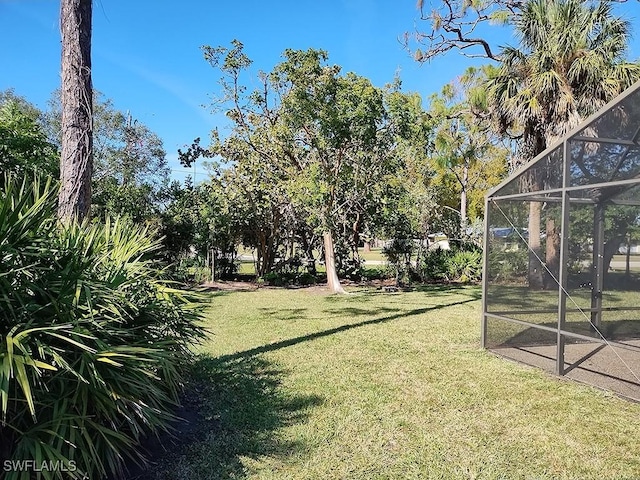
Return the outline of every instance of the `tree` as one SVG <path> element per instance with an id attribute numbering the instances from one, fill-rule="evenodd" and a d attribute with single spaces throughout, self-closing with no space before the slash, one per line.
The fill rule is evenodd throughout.
<path id="1" fill-rule="evenodd" d="M 4 172 L 10 172 L 18 175 L 38 173 L 47 176 L 58 177 L 59 159 L 58 152 L 55 146 L 48 141 L 41 122 L 42 114 L 39 110 L 24 99 L 15 95 L 11 90 L 6 92 L 0 92 L 0 169 Z"/>
<path id="2" fill-rule="evenodd" d="M 640 77 L 640 65 L 626 60 L 627 40 L 629 36 L 629 23 L 613 15 L 610 2 L 591 3 L 578 0 L 556 0 L 550 1 L 534 0 L 526 3 L 514 26 L 520 42 L 519 47 L 507 47 L 502 52 L 501 65 L 496 76 L 489 83 L 491 109 L 501 132 L 517 139 L 519 148 L 514 168 L 541 152 L 550 144 L 633 83 Z"/>
<path id="3" fill-rule="evenodd" d="M 415 262 L 419 260 L 438 213 L 435 197 L 435 191 L 430 181 L 434 173 L 428 154 L 433 125 L 431 116 L 423 109 L 421 96 L 417 93 L 406 93 L 402 91 L 400 79 L 396 78 L 392 84 L 387 86 L 385 93 L 385 106 L 388 118 L 388 126 L 392 139 L 392 147 L 388 153 L 394 157 L 396 168 L 389 172 L 383 184 L 385 189 L 380 208 L 372 215 L 369 228 L 375 237 L 392 240 L 384 250 L 391 266 L 396 272 L 397 284 L 409 271 L 412 254 L 416 252 Z M 417 250 L 415 243 L 415 239 L 419 240 Z"/>
<path id="4" fill-rule="evenodd" d="M 108 134 L 96 136 L 96 145 L 92 186 L 94 191 L 92 196 L 97 216 L 102 217 L 106 215 L 127 216 L 137 222 L 147 219 L 158 212 L 163 190 L 169 183 L 170 170 L 167 162 L 162 140 L 146 126 L 133 119 L 130 114 L 125 115 L 120 112 L 101 108 L 95 115 L 96 128 L 109 125 Z"/>
<path id="5" fill-rule="evenodd" d="M 279 120 L 281 99 L 285 92 L 285 86 L 276 84 L 268 74 L 260 72 L 257 79 L 259 86 L 255 91 L 247 91 L 247 87 L 241 82 L 241 75 L 252 65 L 241 42 L 234 40 L 230 48 L 203 46 L 204 57 L 213 67 L 221 71 L 221 91 L 215 102 L 216 108 L 224 111 L 231 122 L 231 133 L 225 138 L 220 138 L 217 131 L 213 132 L 210 150 L 203 149 L 197 140 L 186 152 L 181 153 L 181 162 L 188 166 L 199 156 L 219 155 L 231 167 L 215 176 L 232 198 L 236 209 L 244 214 L 244 220 L 240 225 L 244 245 L 257 249 L 256 272 L 261 278 L 275 267 L 278 249 L 287 241 L 286 236 L 293 237 L 292 230 L 285 220 L 284 212 L 290 212 L 291 200 L 288 195 L 287 184 L 292 178 L 288 169 L 295 157 L 294 145 L 281 141 L 279 129 L 284 128 Z"/>
<path id="6" fill-rule="evenodd" d="M 343 291 L 337 275 L 334 247 L 337 235 L 351 238 L 346 244 L 357 244 L 367 213 L 372 211 L 374 202 L 382 202 L 383 196 L 377 188 L 384 184 L 384 178 L 393 167 L 390 129 L 387 124 L 383 93 L 367 80 L 354 74 L 340 75 L 340 67 L 327 65 L 327 54 L 321 50 L 285 51 L 283 60 L 270 74 L 259 73 L 260 88 L 248 93 L 239 76 L 252 64 L 239 41 L 233 41 L 232 48 L 204 47 L 205 57 L 212 65 L 222 71 L 222 93 L 219 100 L 233 126 L 231 134 L 222 141 L 214 131 L 213 151 L 234 164 L 239 182 L 250 178 L 246 198 L 255 205 L 265 205 L 259 210 L 265 214 L 265 248 L 259 255 L 268 266 L 267 252 L 272 252 L 276 235 L 298 240 L 309 253 L 308 227 L 323 235 L 325 260 L 330 290 L 336 292 Z"/>
<path id="7" fill-rule="evenodd" d="M 36 123 L 42 128 L 46 128 L 46 122 L 45 113 L 38 108 L 26 99 L 26 98 L 16 94 L 14 88 L 10 88 L 0 92 L 0 105 L 14 104 L 19 111 Z"/>
<path id="8" fill-rule="evenodd" d="M 256 273 L 260 278 L 277 269 L 278 258 L 280 263 L 294 256 L 293 247 L 297 234 L 303 244 L 308 240 L 303 231 L 299 232 L 295 220 L 301 217 L 300 212 L 296 212 L 288 188 L 291 179 L 272 167 L 274 163 L 266 162 L 252 151 L 247 151 L 246 156 L 237 159 L 233 166 L 220 174 L 214 179 L 221 187 L 232 204 L 238 217 L 237 225 L 244 246 L 255 249 L 256 253 Z M 309 256 L 313 259 L 313 253 L 306 251 Z M 285 247 L 291 245 L 290 249 Z"/>
<path id="9" fill-rule="evenodd" d="M 630 85 L 640 77 L 640 65 L 625 60 L 629 26 L 627 22 L 614 16 L 610 2 L 588 3 L 577 0 L 534 0 L 526 3 L 516 21 L 515 26 L 520 42 L 519 48 L 505 47 L 501 56 L 502 63 L 497 75 L 489 83 L 491 113 L 501 133 L 517 140 L 518 149 L 512 169 L 532 159 L 555 140 Z M 542 202 L 531 202 L 529 220 L 530 271 L 529 278 L 531 286 L 542 287 L 543 277 L 538 258 L 542 257 L 540 227 Z M 534 190 L 540 188 L 546 180 L 534 172 L 526 178 Z M 547 230 L 558 233 L 555 225 L 549 224 Z M 548 253 L 554 258 L 559 253 L 551 249 Z M 552 241 L 548 245 L 559 244 Z"/>
<path id="10" fill-rule="evenodd" d="M 439 95 L 432 95 L 430 112 L 434 126 L 433 153 L 436 169 L 444 176 L 450 176 L 453 180 L 453 190 L 459 194 L 459 220 L 460 232 L 464 235 L 469 221 L 468 209 L 470 196 L 476 188 L 483 196 L 487 189 L 497 184 L 503 171 L 507 154 L 500 137 L 493 133 L 487 115 L 486 79 L 494 70 L 488 66 L 482 69 L 468 69 L 457 84 L 453 82 L 444 87 Z"/>
<path id="11" fill-rule="evenodd" d="M 468 57 L 480 57 L 496 60 L 500 57 L 497 47 L 487 36 L 483 36 L 480 32 L 485 24 L 495 24 L 504 25 L 508 24 L 518 17 L 526 0 L 435 0 L 431 1 L 418 0 L 417 6 L 421 14 L 421 20 L 428 22 L 426 31 L 417 30 L 413 34 L 405 33 L 404 44 L 408 47 L 412 39 L 420 45 L 424 45 L 427 50 L 415 49 L 414 55 L 417 61 L 426 62 L 438 56 L 443 55 L 453 50 L 459 52 Z"/>
<path id="12" fill-rule="evenodd" d="M 160 214 L 162 222 L 162 233 L 169 261 L 178 267 L 183 266 L 187 259 L 190 263 L 208 267 L 210 274 L 206 276 L 212 280 L 222 277 L 228 277 L 235 272 L 235 260 L 240 234 L 237 220 L 242 217 L 242 212 L 238 212 L 232 199 L 227 195 L 227 191 L 214 179 L 194 185 L 189 176 L 183 186 L 174 180 L 167 189 L 166 197 L 170 200 Z"/>
<path id="13" fill-rule="evenodd" d="M 162 195 L 169 183 L 170 172 L 162 140 L 146 126 L 134 118 L 129 111 L 125 113 L 117 110 L 112 101 L 94 90 L 93 109 L 93 158 L 92 181 L 92 216 L 103 219 L 106 215 L 117 216 L 127 216 L 135 222 L 142 222 L 157 214 L 163 200 Z M 47 132 L 51 142 L 60 145 L 62 140 L 61 123 L 61 92 L 55 91 L 49 101 L 49 109 L 45 116 Z"/>
<path id="14" fill-rule="evenodd" d="M 376 186 L 384 184 L 384 179 L 394 168 L 394 156 L 390 155 L 392 135 L 387 123 L 382 91 L 374 87 L 369 80 L 351 73 L 341 76 L 339 67 L 326 65 L 327 56 L 325 52 L 316 50 L 300 51 L 287 50 L 284 55 L 285 60 L 275 68 L 277 82 L 289 85 L 289 90 L 283 99 L 282 118 L 287 127 L 288 141 L 296 145 L 298 175 L 306 179 L 301 198 L 316 218 L 323 235 L 328 286 L 335 293 L 343 292 L 336 271 L 334 247 L 336 231 L 341 217 L 345 218 L 349 211 L 355 214 L 353 231 L 357 233 L 361 227 L 359 214 L 366 212 L 373 202 L 381 200 L 380 196 L 370 194 Z"/>
<path id="15" fill-rule="evenodd" d="M 73 219 L 82 220 L 90 214 L 93 136 L 92 115 L 93 107 L 91 69 L 92 0 L 61 0 L 62 60 L 62 85 L 61 89 L 62 115 L 62 141 L 60 171 L 61 186 L 58 205 L 58 216 L 62 221 L 67 222 Z"/>

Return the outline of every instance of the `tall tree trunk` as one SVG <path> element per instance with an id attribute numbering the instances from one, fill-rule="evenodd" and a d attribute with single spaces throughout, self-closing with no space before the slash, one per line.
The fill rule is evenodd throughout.
<path id="1" fill-rule="evenodd" d="M 93 132 L 92 115 L 93 110 L 91 68 L 92 0 L 61 0 L 62 59 L 61 63 L 62 81 L 61 86 L 62 120 L 61 126 L 62 134 L 61 163 L 60 173 L 61 183 L 59 198 L 58 216 L 62 221 L 67 222 L 73 219 L 82 220 L 90 214 L 93 141 Z"/>
<path id="2" fill-rule="evenodd" d="M 528 231 L 529 265 L 528 272 L 528 280 L 530 288 L 540 289 L 544 288 L 544 274 L 542 265 L 540 259 L 542 259 L 541 238 L 542 202 L 530 201 L 529 206 Z M 540 133 L 533 133 L 529 138 L 528 142 L 531 142 L 527 149 L 531 155 L 525 158 L 532 159 L 546 148 L 545 136 Z M 533 168 L 528 175 L 523 178 L 528 183 L 529 191 L 535 192 L 540 190 L 543 185 L 543 180 Z"/>
<path id="3" fill-rule="evenodd" d="M 560 229 L 557 227 L 553 218 L 547 218 L 546 225 L 546 249 L 545 262 L 549 271 L 545 273 L 545 288 L 557 288 L 558 286 L 560 259 Z"/>
<path id="4" fill-rule="evenodd" d="M 605 276 L 609 273 L 610 266 L 614 256 L 618 251 L 625 239 L 626 231 L 618 234 L 609 240 L 604 244 L 604 269 L 603 273 Z"/>
<path id="5" fill-rule="evenodd" d="M 213 249 L 209 250 L 209 254 L 211 258 L 211 281 L 214 282 L 216 281 L 216 256 L 219 250 L 211 248 Z"/>
<path id="6" fill-rule="evenodd" d="M 327 283 L 329 290 L 333 293 L 339 293 L 344 294 L 345 292 L 340 283 L 337 273 L 335 261 L 334 245 L 331 231 L 327 231 L 323 233 L 325 256 L 325 263 L 327 275 Z"/>
<path id="7" fill-rule="evenodd" d="M 539 289 L 543 289 L 543 268 L 539 258 L 542 258 L 540 226 L 541 226 L 541 216 L 542 204 L 539 202 L 530 202 L 529 214 L 528 231 L 529 257 L 529 287 Z"/>
<path id="8" fill-rule="evenodd" d="M 356 218 L 352 226 L 352 249 L 353 259 L 358 262 L 360 261 L 359 252 L 358 247 L 359 249 L 360 235 L 360 220 L 361 216 L 358 212 Z"/>
<path id="9" fill-rule="evenodd" d="M 259 277 L 264 277 L 267 272 L 266 269 L 266 236 L 260 232 L 258 233 L 259 243 L 257 249 L 257 265 L 256 272 Z"/>
<path id="10" fill-rule="evenodd" d="M 627 236 L 626 239 L 626 244 L 625 265 L 625 276 L 627 280 L 630 278 L 630 263 L 631 245 L 631 241 L 629 236 Z"/>
<path id="11" fill-rule="evenodd" d="M 468 178 L 469 168 L 466 163 L 463 169 L 463 175 L 461 184 L 460 207 L 460 234 L 462 238 L 465 235 L 468 221 L 467 216 L 467 200 Z"/>

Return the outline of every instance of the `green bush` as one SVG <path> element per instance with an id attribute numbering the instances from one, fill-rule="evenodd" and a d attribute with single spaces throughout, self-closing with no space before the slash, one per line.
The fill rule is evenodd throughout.
<path id="1" fill-rule="evenodd" d="M 479 282 L 482 277 L 482 253 L 477 250 L 461 250 L 456 252 L 448 258 L 448 279 L 453 281 L 464 282 Z"/>
<path id="2" fill-rule="evenodd" d="M 448 265 L 451 254 L 450 250 L 446 250 L 439 248 L 428 250 L 423 256 L 420 263 L 417 268 L 421 281 L 444 281 L 448 280 L 449 267 Z"/>
<path id="3" fill-rule="evenodd" d="M 411 265 L 411 258 L 415 250 L 415 246 L 413 240 L 406 238 L 394 238 L 391 242 L 382 249 L 382 254 L 387 258 L 389 271 L 390 275 L 395 277 L 397 286 L 409 282 L 413 273 L 413 269 Z"/>
<path id="4" fill-rule="evenodd" d="M 161 246 L 153 233 L 143 228 L 116 222 L 104 225 L 58 226 L 55 215 L 56 188 L 37 182 L 19 184 L 9 177 L 0 198 L 0 410 L 0 462 L 28 460 L 39 466 L 46 462 L 59 462 L 67 471 L 41 471 L 41 478 L 99 478 L 120 472 L 127 458 L 138 461 L 142 458 L 135 448 L 145 435 L 165 429 L 181 385 L 181 365 L 191 357 L 189 346 L 204 334 L 197 324 L 197 298 L 172 287 L 152 259 Z M 13 471 L 6 474 L 7 479 L 27 479 L 34 473 Z"/>
<path id="5" fill-rule="evenodd" d="M 453 246 L 450 250 L 446 250 L 438 248 L 427 251 L 418 266 L 418 274 L 422 281 L 432 281 L 441 282 L 445 281 L 462 282 L 479 282 L 482 277 L 482 251 L 477 247 L 471 244 L 463 244 L 459 246 Z"/>
<path id="6" fill-rule="evenodd" d="M 514 281 L 518 279 L 524 279 L 528 271 L 528 251 L 525 249 L 510 250 L 493 247 L 489 250 L 488 269 L 489 278 L 493 281 Z"/>
<path id="7" fill-rule="evenodd" d="M 262 278 L 262 282 L 266 282 L 268 285 L 275 286 L 281 286 L 300 285 L 305 286 L 317 283 L 316 277 L 306 272 L 287 271 L 289 272 L 272 272 L 265 274 L 264 278 Z"/>
<path id="8" fill-rule="evenodd" d="M 392 271 L 390 271 L 385 267 L 380 267 L 364 268 L 362 275 L 363 280 L 367 281 L 380 280 L 388 278 L 396 274 Z"/>

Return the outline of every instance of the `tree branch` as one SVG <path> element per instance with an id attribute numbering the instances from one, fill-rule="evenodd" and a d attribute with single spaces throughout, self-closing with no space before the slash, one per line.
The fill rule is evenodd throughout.
<path id="1" fill-rule="evenodd" d="M 462 55 L 473 58 L 479 57 L 499 61 L 500 57 L 496 52 L 497 46 L 490 43 L 489 39 L 478 36 L 475 32 L 480 25 L 492 23 L 499 23 L 506 24 L 512 22 L 514 18 L 518 16 L 524 2 L 520 0 L 490 0 L 476 6 L 465 0 L 435 0 L 429 1 L 419 0 L 420 20 L 429 22 L 429 27 L 423 31 L 417 28 L 413 35 L 405 34 L 402 42 L 407 50 L 413 50 L 415 59 L 420 62 L 427 62 L 452 50 L 458 50 Z M 412 39 L 418 44 L 426 46 L 425 52 L 418 48 L 411 48 L 409 44 Z"/>

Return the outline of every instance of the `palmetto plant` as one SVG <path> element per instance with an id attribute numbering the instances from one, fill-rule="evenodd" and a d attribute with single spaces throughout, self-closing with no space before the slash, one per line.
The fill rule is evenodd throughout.
<path id="1" fill-rule="evenodd" d="M 99 225 L 71 225 L 62 227 L 55 220 L 56 189 L 50 184 L 20 182 L 8 177 L 0 202 L 0 461 L 30 460 L 38 467 L 45 462 L 59 462 L 57 471 L 41 471 L 41 478 L 100 478 L 110 473 L 120 473 L 125 459 L 142 460 L 135 447 L 145 435 L 166 427 L 181 384 L 180 364 L 190 358 L 189 346 L 203 334 L 197 323 L 196 297 L 177 290 L 162 278 L 162 272 L 152 260 L 160 245 L 154 234 L 144 228 L 116 222 Z M 16 468 L 6 474 L 8 478 L 31 478 L 33 473 Z"/>

